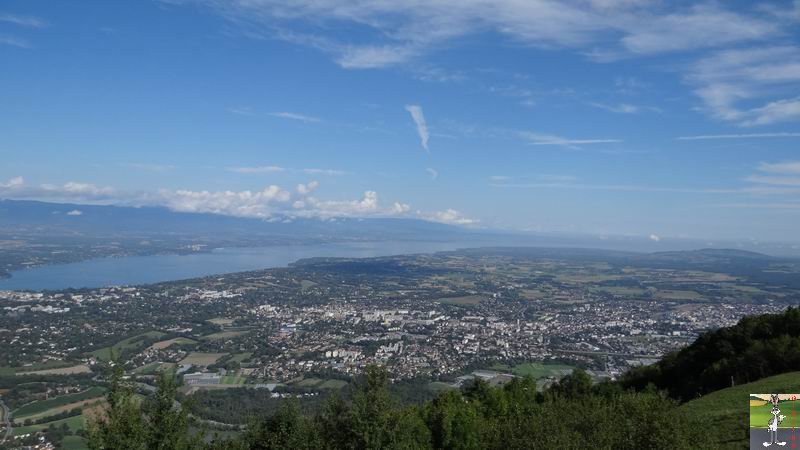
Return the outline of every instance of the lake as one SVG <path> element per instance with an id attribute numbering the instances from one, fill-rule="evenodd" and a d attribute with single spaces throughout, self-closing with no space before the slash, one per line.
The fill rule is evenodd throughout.
<path id="1" fill-rule="evenodd" d="M 53 290 L 73 288 L 145 284 L 200 277 L 210 275 L 282 267 L 301 259 L 313 257 L 369 257 L 438 252 L 478 246 L 475 242 L 453 242 L 386 241 L 382 242 L 274 246 L 253 248 L 224 248 L 205 253 L 186 255 L 164 255 L 99 258 L 76 263 L 42 266 L 12 272 L 12 278 L 0 280 L 0 290 Z"/>

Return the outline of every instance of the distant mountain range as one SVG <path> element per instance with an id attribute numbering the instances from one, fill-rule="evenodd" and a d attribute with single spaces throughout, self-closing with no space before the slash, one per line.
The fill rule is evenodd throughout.
<path id="1" fill-rule="evenodd" d="M 482 233 L 456 226 L 414 219 L 375 218 L 365 219 L 341 218 L 328 220 L 276 217 L 269 220 L 236 217 L 204 213 L 184 213 L 158 207 L 130 207 L 50 203 L 33 201 L 0 200 L 0 230 L 10 231 L 45 232 L 58 235 L 91 234 L 95 236 L 117 236 L 125 234 L 218 237 L 223 235 L 228 239 L 240 236 L 259 236 L 334 239 L 399 239 L 432 240 L 450 239 Z"/>
<path id="2" fill-rule="evenodd" d="M 346 241 L 375 241 L 402 240 L 448 242 L 464 242 L 466 247 L 503 246 L 545 247 L 558 248 L 560 253 L 569 252 L 563 247 L 599 249 L 635 252 L 660 252 L 647 258 L 667 261 L 677 257 L 670 252 L 700 249 L 712 246 L 733 248 L 776 255 L 800 256 L 800 246 L 750 242 L 710 242 L 697 239 L 652 238 L 644 237 L 558 233 L 540 233 L 470 228 L 416 219 L 394 218 L 339 218 L 326 220 L 283 217 L 274 217 L 268 220 L 203 213 L 176 212 L 162 207 L 137 207 L 52 203 L 36 201 L 0 200 L 0 239 L 40 237 L 48 239 L 66 237 L 95 240 L 120 239 L 179 239 L 183 241 L 199 241 L 212 245 L 252 245 L 276 243 Z M 714 258 L 719 259 L 732 254 L 725 250 L 715 250 Z M 711 254 L 709 249 L 692 256 L 696 259 L 708 258 Z M 737 253 L 738 257 L 745 257 L 746 253 Z"/>

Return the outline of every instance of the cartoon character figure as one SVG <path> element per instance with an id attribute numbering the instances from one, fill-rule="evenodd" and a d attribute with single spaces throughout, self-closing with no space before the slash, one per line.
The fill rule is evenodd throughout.
<path id="1" fill-rule="evenodd" d="M 773 406 L 771 410 L 772 418 L 768 422 L 768 430 L 770 433 L 771 442 L 765 442 L 762 444 L 766 447 L 776 444 L 780 446 L 785 446 L 787 442 L 778 442 L 777 437 L 778 425 L 785 419 L 785 415 L 780 415 L 780 409 L 778 408 L 779 398 L 779 394 L 772 394 L 770 397 L 770 401 Z"/>

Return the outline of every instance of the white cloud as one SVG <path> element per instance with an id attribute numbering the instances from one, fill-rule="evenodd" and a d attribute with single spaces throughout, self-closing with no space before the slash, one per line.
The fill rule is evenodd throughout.
<path id="1" fill-rule="evenodd" d="M 346 175 L 349 173 L 341 170 L 331 169 L 307 168 L 302 170 L 302 172 L 309 175 L 318 175 L 337 176 L 341 176 Z"/>
<path id="2" fill-rule="evenodd" d="M 576 146 L 583 145 L 614 143 L 623 142 L 619 139 L 598 139 L 594 138 L 590 139 L 579 139 L 567 138 L 559 136 L 533 132 L 526 131 L 518 132 L 519 136 L 528 141 L 532 145 L 552 145 L 576 148 Z"/>
<path id="3" fill-rule="evenodd" d="M 436 180 L 438 178 L 439 174 L 439 173 L 436 169 L 432 168 L 425 168 L 426 171 L 430 176 L 432 180 Z"/>
<path id="4" fill-rule="evenodd" d="M 759 163 L 758 170 L 766 172 L 786 174 L 795 174 L 800 175 L 800 161 L 785 161 L 787 162 L 773 163 Z"/>
<path id="5" fill-rule="evenodd" d="M 0 188 L 15 188 L 24 185 L 24 178 L 20 176 L 10 179 L 8 182 L 4 183 L 0 183 Z"/>
<path id="6" fill-rule="evenodd" d="M 219 191 L 215 192 L 205 191 L 177 190 L 178 191 L 163 190 L 159 191 L 160 203 L 172 210 L 181 212 L 208 213 L 227 215 L 241 217 L 249 217 L 268 218 L 274 214 L 273 204 L 290 202 L 291 194 L 276 185 L 271 185 L 261 191 L 251 191 L 247 190 L 238 192 L 230 191 Z"/>
<path id="7" fill-rule="evenodd" d="M 283 172 L 286 170 L 284 167 L 276 166 L 256 166 L 252 167 L 234 167 L 226 169 L 231 172 L 239 173 L 244 174 L 257 174 L 272 173 Z"/>
<path id="8" fill-rule="evenodd" d="M 410 205 L 404 203 L 396 202 L 392 204 L 391 212 L 392 214 L 397 215 L 402 215 L 407 213 L 411 210 Z"/>
<path id="9" fill-rule="evenodd" d="M 307 123 L 317 123 L 323 121 L 316 117 L 306 115 L 298 113 L 290 112 L 273 112 L 268 115 L 280 118 L 299 121 Z"/>
<path id="10" fill-rule="evenodd" d="M 623 103 L 616 105 L 608 105 L 600 103 L 592 102 L 589 105 L 615 113 L 630 114 L 635 114 L 641 111 L 640 107 L 631 104 Z"/>
<path id="11" fill-rule="evenodd" d="M 442 223 L 458 225 L 474 225 L 478 223 L 478 220 L 468 218 L 464 216 L 458 211 L 454 209 L 445 209 L 447 210 L 434 212 L 429 214 L 418 213 L 423 217 L 429 220 Z"/>
<path id="12" fill-rule="evenodd" d="M 650 234 L 649 237 L 649 239 L 656 242 L 660 242 L 661 239 L 658 235 L 654 234 Z"/>
<path id="13" fill-rule="evenodd" d="M 71 216 L 80 216 L 84 213 L 80 210 L 74 209 L 76 210 L 72 210 L 66 213 L 66 215 Z"/>
<path id="14" fill-rule="evenodd" d="M 0 44 L 12 46 L 22 48 L 31 48 L 31 44 L 27 40 L 7 35 L 0 35 Z"/>
<path id="15" fill-rule="evenodd" d="M 728 139 L 745 139 L 768 138 L 789 138 L 800 137 L 800 133 L 796 132 L 778 132 L 774 133 L 757 133 L 735 134 L 702 135 L 676 137 L 676 140 L 705 140 Z"/>
<path id="16" fill-rule="evenodd" d="M 421 106 L 417 105 L 406 105 L 405 108 L 410 114 L 415 124 L 421 142 L 421 146 L 427 151 L 429 151 L 428 144 L 429 134 L 425 118 Z"/>
<path id="17" fill-rule="evenodd" d="M 246 116 L 253 116 L 254 114 L 252 107 L 246 106 L 234 106 L 236 107 L 231 107 L 227 108 L 227 111 L 233 114 L 241 115 Z"/>
<path id="18" fill-rule="evenodd" d="M 493 175 L 495 176 L 490 176 L 489 179 L 492 182 L 504 182 L 509 181 L 513 179 L 512 177 L 503 175 Z"/>
<path id="19" fill-rule="evenodd" d="M 211 8 L 239 27 L 245 36 L 280 39 L 315 48 L 330 54 L 343 68 L 368 69 L 411 63 L 430 52 L 467 35 L 494 32 L 507 37 L 515 43 L 540 48 L 562 48 L 589 49 L 590 53 L 623 56 L 692 50 L 761 40 L 780 34 L 784 21 L 773 20 L 776 12 L 756 9 L 735 12 L 716 2 L 706 2 L 692 5 L 644 0 L 496 0 L 491 2 L 479 0 L 413 0 L 393 1 L 371 0 L 297 0 L 289 2 L 278 0 L 161 0 L 170 4 L 200 4 Z M 358 29 L 370 38 L 355 41 L 346 39 L 344 34 L 336 32 L 343 26 Z M 292 31 L 298 29 L 314 30 L 303 33 Z M 777 12 L 784 15 L 790 10 Z"/>
<path id="20" fill-rule="evenodd" d="M 296 188 L 297 193 L 301 195 L 307 195 L 311 193 L 319 187 L 319 183 L 316 181 L 312 181 L 306 184 L 298 184 Z"/>
<path id="21" fill-rule="evenodd" d="M 771 186 L 795 187 L 800 186 L 800 161 L 788 161 L 777 163 L 760 163 L 756 169 L 764 174 L 751 175 L 745 178 L 746 181 L 753 183 Z"/>
<path id="22" fill-rule="evenodd" d="M 116 199 L 118 194 L 112 187 L 100 187 L 93 184 L 73 182 L 69 182 L 62 185 L 44 184 L 36 186 L 26 184 L 23 177 L 15 177 L 5 183 L 0 183 L 0 198 L 63 201 L 107 202 Z"/>
<path id="23" fill-rule="evenodd" d="M 703 103 L 703 109 L 717 119 L 738 123 L 743 126 L 757 126 L 800 119 L 800 98 L 795 96 L 800 84 L 800 47 L 792 46 L 760 46 L 753 48 L 743 48 L 723 50 L 701 59 L 691 66 L 686 76 L 687 82 L 694 86 L 694 91 Z"/>
<path id="24" fill-rule="evenodd" d="M 135 169 L 140 170 L 155 172 L 164 172 L 174 170 L 176 166 L 160 164 L 140 163 L 124 163 L 123 166 Z"/>
<path id="25" fill-rule="evenodd" d="M 33 28 L 43 28 L 47 26 L 47 22 L 40 18 L 34 16 L 20 15 L 11 14 L 5 13 L 0 13 L 0 22 L 4 22 L 9 23 L 15 25 Z"/>

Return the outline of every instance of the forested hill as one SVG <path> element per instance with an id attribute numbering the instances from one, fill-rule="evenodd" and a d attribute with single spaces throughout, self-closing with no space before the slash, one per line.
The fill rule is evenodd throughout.
<path id="1" fill-rule="evenodd" d="M 770 314 L 743 318 L 738 324 L 701 335 L 693 344 L 679 351 L 669 354 L 656 364 L 635 369 L 626 374 L 621 381 L 625 387 L 640 389 L 651 383 L 659 389 L 665 390 L 676 399 L 689 400 L 704 394 L 734 385 L 752 382 L 770 376 L 800 369 L 800 308 L 790 308 L 781 314 Z"/>

